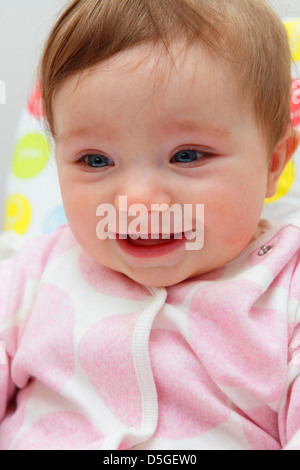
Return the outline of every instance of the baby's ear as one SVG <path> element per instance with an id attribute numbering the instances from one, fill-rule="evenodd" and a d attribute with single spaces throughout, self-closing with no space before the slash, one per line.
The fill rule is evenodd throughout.
<path id="1" fill-rule="evenodd" d="M 276 194 L 278 181 L 287 164 L 294 153 L 297 149 L 299 145 L 300 140 L 300 136 L 299 132 L 294 129 L 289 129 L 283 138 L 279 142 L 276 146 L 273 152 L 270 162 L 268 180 L 266 195 L 266 198 L 272 198 Z"/>

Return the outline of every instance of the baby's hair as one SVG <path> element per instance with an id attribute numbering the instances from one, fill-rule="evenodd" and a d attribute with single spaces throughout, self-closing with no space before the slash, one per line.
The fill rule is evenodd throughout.
<path id="1" fill-rule="evenodd" d="M 53 98 L 66 80 L 87 70 L 120 52 L 137 45 L 145 43 L 156 45 L 163 43 L 167 51 L 174 40 L 184 39 L 187 47 L 198 43 L 211 54 L 216 54 L 222 60 L 229 61 L 240 91 L 245 101 L 254 106 L 257 120 L 266 138 L 266 142 L 271 153 L 290 123 L 291 69 L 291 54 L 287 36 L 283 23 L 265 0 L 75 0 L 66 7 L 54 26 L 46 43 L 40 66 L 39 74 L 42 90 L 44 112 L 51 132 L 54 136 L 54 125 L 52 103 Z"/>

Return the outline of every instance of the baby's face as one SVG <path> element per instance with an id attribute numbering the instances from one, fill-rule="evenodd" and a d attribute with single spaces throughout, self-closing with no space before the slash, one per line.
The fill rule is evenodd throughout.
<path id="1" fill-rule="evenodd" d="M 78 83 L 76 77 L 65 83 L 55 97 L 53 104 L 56 139 L 56 155 L 61 189 L 66 215 L 72 232 L 83 249 L 98 262 L 131 278 L 140 283 L 151 286 L 168 286 L 213 270 L 236 257 L 251 240 L 259 222 L 265 198 L 269 190 L 268 166 L 266 148 L 252 109 L 244 105 L 230 72 L 216 60 L 208 57 L 201 49 L 190 49 L 184 52 L 174 47 L 174 63 L 158 49 L 151 51 L 145 44 L 124 52 L 101 64 L 92 72 L 83 76 Z M 101 219 L 96 209 L 104 203 L 115 209 L 116 217 L 126 216 L 133 204 L 142 204 L 150 220 L 156 204 L 164 205 L 160 209 L 178 204 L 184 215 L 184 204 L 189 205 L 196 215 L 196 205 L 204 204 L 204 246 L 200 249 L 187 249 L 184 234 L 181 239 L 136 241 L 116 238 L 99 239 L 96 230 Z M 178 233 L 178 227 L 170 226 L 170 234 Z M 124 226 L 120 229 L 117 224 L 115 232 L 124 234 Z M 134 234 L 128 223 L 133 219 L 128 218 L 127 231 Z M 149 222 L 148 238 L 153 236 Z M 165 232 L 160 225 L 159 233 Z M 121 200 L 127 204 L 120 207 Z M 197 221 L 193 218 L 193 229 Z"/>

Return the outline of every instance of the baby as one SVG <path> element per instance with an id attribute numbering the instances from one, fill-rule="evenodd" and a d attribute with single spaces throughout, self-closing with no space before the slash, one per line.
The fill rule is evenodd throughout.
<path id="1" fill-rule="evenodd" d="M 280 20 L 264 0 L 75 0 L 63 11 L 46 43 L 40 69 L 45 114 L 53 138 L 62 197 L 68 224 L 51 233 L 27 241 L 15 256 L 0 262 L 0 344 L 3 348 L 0 369 L 0 449 L 208 449 L 261 450 L 300 449 L 300 221 L 275 222 L 261 219 L 265 198 L 274 196 L 279 178 L 299 142 L 290 122 L 291 62 L 286 32 Z"/>

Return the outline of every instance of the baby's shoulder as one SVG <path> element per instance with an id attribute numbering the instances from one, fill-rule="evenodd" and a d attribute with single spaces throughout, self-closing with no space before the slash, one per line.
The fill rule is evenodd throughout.
<path id="1" fill-rule="evenodd" d="M 58 260 L 63 254 L 68 252 L 73 247 L 78 244 L 74 238 L 68 226 L 61 226 L 52 233 L 29 238 L 19 237 L 11 233 L 4 233 L 0 234 L 0 255 L 2 252 L 2 258 L 0 262 L 0 328 L 9 328 L 17 322 L 23 321 L 28 314 L 28 305 L 33 305 L 36 297 L 39 292 L 40 286 L 52 261 Z M 55 274 L 55 279 L 59 278 L 58 274 L 61 270 L 59 261 Z"/>
<path id="2" fill-rule="evenodd" d="M 57 228 L 54 232 L 29 238 L 22 237 L 12 232 L 3 232 L 0 236 L 0 262 L 9 261 L 22 271 L 33 271 L 36 276 L 41 273 L 49 262 L 78 244 L 67 224 Z"/>

